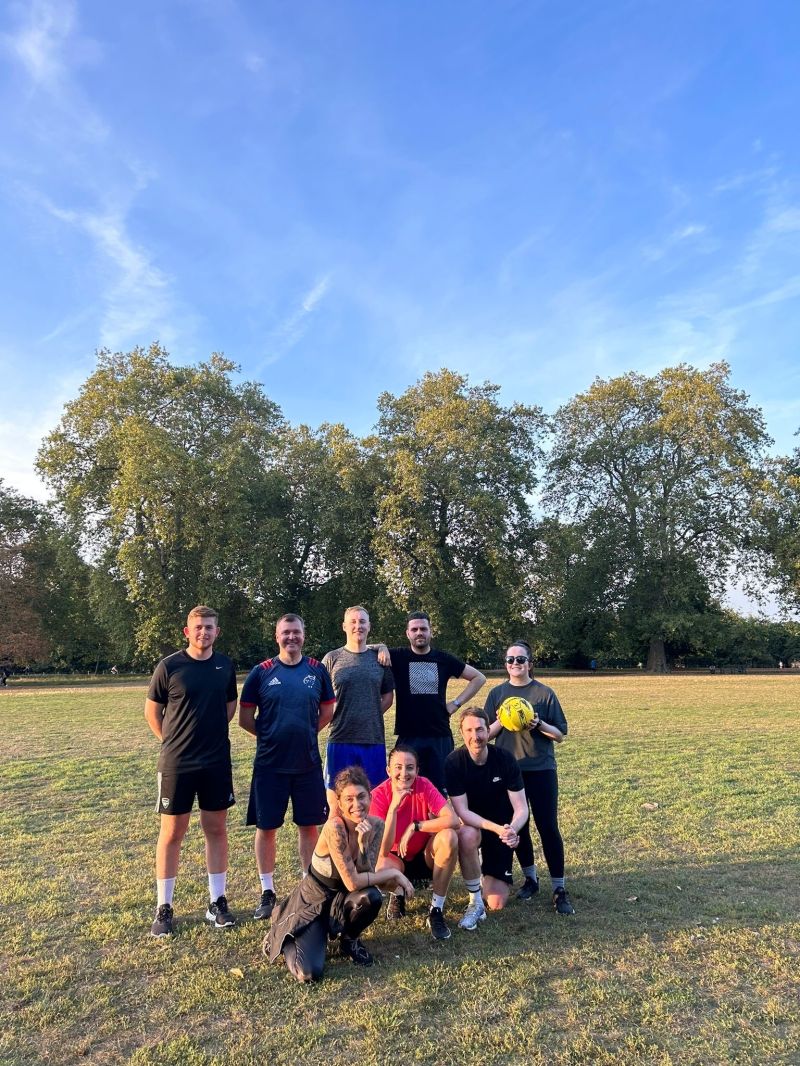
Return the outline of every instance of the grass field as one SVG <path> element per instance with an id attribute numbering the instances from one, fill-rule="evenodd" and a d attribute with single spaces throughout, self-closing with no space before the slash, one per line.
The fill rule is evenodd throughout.
<path id="1" fill-rule="evenodd" d="M 558 752 L 568 884 L 578 914 L 572 919 L 554 915 L 547 892 L 490 917 L 479 930 L 434 943 L 423 927 L 429 896 L 423 891 L 400 930 L 380 918 L 367 936 L 378 962 L 368 971 L 331 959 L 320 986 L 299 986 L 260 955 L 264 926 L 249 919 L 260 892 L 244 817 L 253 741 L 232 727 L 238 806 L 232 811 L 229 900 L 243 920 L 235 930 L 219 934 L 203 924 L 206 897 L 201 836 L 194 822 L 187 839 L 175 903 L 180 923 L 174 940 L 156 941 L 148 935 L 153 913 L 154 796 L 156 745 L 142 718 L 144 687 L 13 688 L 0 692 L 3 721 L 0 820 L 2 827 L 2 1014 L 0 1063 L 229 1064 L 491 1064 L 800 1064 L 800 677 L 578 677 L 554 679 L 570 723 L 570 737 Z M 288 889 L 298 873 L 293 826 L 281 832 L 277 891 Z M 463 911 L 467 895 L 457 875 L 447 905 L 452 920 Z"/>

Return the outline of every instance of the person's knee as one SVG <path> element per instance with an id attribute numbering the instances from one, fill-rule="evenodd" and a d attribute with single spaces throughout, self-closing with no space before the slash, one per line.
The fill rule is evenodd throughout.
<path id="1" fill-rule="evenodd" d="M 162 817 L 159 832 L 159 841 L 164 844 L 169 845 L 180 844 L 185 836 L 188 826 L 188 822 L 183 819 Z"/>
<path id="2" fill-rule="evenodd" d="M 459 843 L 458 837 L 455 831 L 451 829 L 443 830 L 436 834 L 434 841 L 433 849 L 434 861 L 440 865 L 445 865 L 457 854 Z"/>
<path id="3" fill-rule="evenodd" d="M 507 897 L 501 895 L 491 894 L 485 895 L 485 901 L 488 908 L 493 911 L 498 911 L 504 909 L 507 901 Z"/>
<path id="4" fill-rule="evenodd" d="M 480 845 L 481 839 L 481 831 L 473 827 L 464 825 L 457 832 L 458 846 L 461 851 L 468 852 L 477 851 Z"/>

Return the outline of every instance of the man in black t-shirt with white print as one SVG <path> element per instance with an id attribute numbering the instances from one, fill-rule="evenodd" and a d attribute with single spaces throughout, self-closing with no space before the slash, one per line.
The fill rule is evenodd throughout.
<path id="1" fill-rule="evenodd" d="M 428 614 L 420 610 L 408 614 L 406 634 L 410 646 L 387 649 L 382 645 L 375 646 L 379 651 L 379 661 L 384 665 L 391 665 L 395 681 L 395 697 L 396 705 L 395 730 L 398 746 L 414 749 L 419 757 L 419 774 L 429 779 L 439 791 L 446 792 L 444 769 L 445 760 L 454 747 L 449 717 L 469 701 L 484 685 L 486 678 L 481 672 L 450 653 L 431 647 L 433 632 Z M 458 697 L 448 702 L 446 696 L 448 681 L 452 678 L 462 678 L 468 683 Z"/>
<path id="2" fill-rule="evenodd" d="M 187 830 L 195 797 L 200 809 L 200 821 L 204 836 L 210 900 L 205 918 L 218 930 L 235 924 L 235 919 L 228 909 L 226 891 L 228 851 L 226 818 L 228 808 L 235 803 L 228 726 L 236 709 L 237 691 L 234 664 L 229 658 L 214 651 L 213 646 L 219 632 L 217 612 L 201 604 L 190 611 L 183 631 L 189 646 L 161 660 L 154 671 L 147 694 L 144 717 L 161 746 L 158 763 L 158 793 L 156 809 L 160 816 L 160 829 L 156 852 L 157 912 L 150 932 L 157 937 L 170 935 L 173 931 L 172 902 L 182 840 Z"/>

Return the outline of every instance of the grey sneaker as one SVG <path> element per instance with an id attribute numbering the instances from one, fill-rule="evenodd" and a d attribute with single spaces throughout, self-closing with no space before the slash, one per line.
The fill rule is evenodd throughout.
<path id="1" fill-rule="evenodd" d="M 568 895 L 564 888 L 557 888 L 553 894 L 553 906 L 557 913 L 563 915 L 574 915 L 575 911 Z"/>
<path id="2" fill-rule="evenodd" d="M 464 915 L 457 925 L 460 929 L 470 931 L 475 930 L 480 922 L 484 921 L 486 917 L 486 910 L 482 901 L 477 903 L 470 903 L 466 910 Z"/>
<path id="3" fill-rule="evenodd" d="M 390 893 L 386 911 L 386 918 L 390 921 L 399 920 L 405 917 L 405 895 Z"/>
<path id="4" fill-rule="evenodd" d="M 163 904 L 158 907 L 151 929 L 151 935 L 155 937 L 163 937 L 172 935 L 174 931 L 173 926 L 174 916 L 173 907 L 169 904 Z"/>
<path id="5" fill-rule="evenodd" d="M 227 928 L 233 926 L 236 922 L 234 915 L 229 911 L 226 897 L 222 895 L 216 901 L 210 902 L 206 915 L 206 920 L 212 923 L 213 927 L 217 929 Z"/>
<path id="6" fill-rule="evenodd" d="M 274 891 L 270 889 L 266 889 L 262 893 L 260 904 L 254 913 L 254 918 L 258 920 L 265 920 L 270 918 L 276 903 L 276 895 Z"/>
<path id="7" fill-rule="evenodd" d="M 522 885 L 516 894 L 516 898 L 522 901 L 529 901 L 533 896 L 539 892 L 539 883 L 537 879 L 526 876 Z"/>
<path id="8" fill-rule="evenodd" d="M 436 907 L 432 907 L 426 920 L 426 924 L 434 939 L 439 940 L 445 940 L 451 937 L 451 931 L 444 920 L 441 908 Z"/>

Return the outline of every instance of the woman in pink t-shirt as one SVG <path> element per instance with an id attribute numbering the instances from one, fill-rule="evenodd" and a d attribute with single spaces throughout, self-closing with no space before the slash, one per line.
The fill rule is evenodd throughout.
<path id="1" fill-rule="evenodd" d="M 433 880 L 432 901 L 426 923 L 435 939 L 447 939 L 451 935 L 443 917 L 445 899 L 458 857 L 457 817 L 448 801 L 427 778 L 418 775 L 418 754 L 410 748 L 398 746 L 389 753 L 387 765 L 388 779 L 373 789 L 370 813 L 384 820 L 385 824 L 376 870 L 394 866 L 412 880 Z M 405 913 L 405 898 L 402 894 L 392 893 L 387 908 L 387 920 L 403 919 Z"/>

